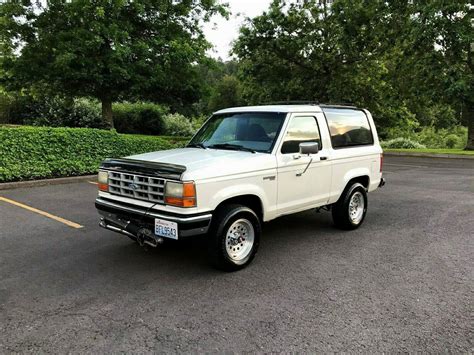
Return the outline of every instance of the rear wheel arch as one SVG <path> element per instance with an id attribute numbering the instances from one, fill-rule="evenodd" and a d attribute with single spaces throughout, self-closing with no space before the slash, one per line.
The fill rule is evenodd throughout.
<path id="1" fill-rule="evenodd" d="M 339 195 L 337 199 L 334 203 L 334 204 L 338 202 L 343 197 L 345 193 L 350 187 L 356 183 L 360 183 L 368 192 L 370 181 L 370 180 L 369 176 L 364 174 L 365 175 L 361 175 L 354 177 L 350 178 L 347 182 L 344 187 L 339 193 Z"/>
<path id="2" fill-rule="evenodd" d="M 345 187 L 346 190 L 349 186 L 351 186 L 355 183 L 359 183 L 365 187 L 367 190 L 369 187 L 370 181 L 370 177 L 367 175 L 360 175 L 362 176 L 355 177 L 348 181 L 348 182 Z"/>

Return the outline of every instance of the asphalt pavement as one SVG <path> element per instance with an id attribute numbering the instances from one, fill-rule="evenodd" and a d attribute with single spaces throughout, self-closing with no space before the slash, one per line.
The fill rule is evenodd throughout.
<path id="1" fill-rule="evenodd" d="M 369 195 L 369 210 L 363 226 L 356 231 L 344 232 L 333 228 L 330 213 L 307 212 L 281 218 L 266 224 L 258 255 L 249 268 L 233 273 L 224 273 L 210 268 L 207 262 L 205 242 L 202 238 L 185 242 L 169 243 L 157 249 L 144 250 L 125 237 L 99 228 L 94 203 L 97 186 L 87 182 L 0 191 L 0 353 L 21 352 L 90 353 L 131 352 L 319 352 L 474 352 L 474 160 L 386 157 L 385 163 L 386 186 Z M 50 216 L 73 222 L 67 224 Z"/>

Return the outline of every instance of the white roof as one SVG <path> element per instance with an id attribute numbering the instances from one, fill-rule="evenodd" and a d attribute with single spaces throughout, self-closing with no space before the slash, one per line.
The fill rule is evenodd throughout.
<path id="1" fill-rule="evenodd" d="M 320 105 L 261 105 L 259 106 L 249 106 L 228 108 L 217 111 L 216 114 L 226 113 L 245 112 L 279 112 L 283 113 L 296 112 L 322 112 Z"/>

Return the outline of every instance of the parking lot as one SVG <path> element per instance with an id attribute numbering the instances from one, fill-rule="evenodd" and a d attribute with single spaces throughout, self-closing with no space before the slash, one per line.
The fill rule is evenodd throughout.
<path id="1" fill-rule="evenodd" d="M 344 232 L 333 228 L 329 213 L 307 212 L 281 218 L 265 225 L 259 253 L 251 266 L 237 273 L 223 273 L 209 267 L 206 258 L 205 240 L 201 239 L 167 244 L 157 249 L 144 250 L 125 237 L 99 228 L 94 203 L 97 186 L 88 182 L 0 191 L 0 296 L 0 352 L 115 352 L 226 351 L 249 352 L 261 351 L 348 352 L 473 352 L 474 266 L 474 160 L 386 157 L 384 167 L 387 186 L 369 195 L 369 210 L 363 226 L 356 231 Z"/>

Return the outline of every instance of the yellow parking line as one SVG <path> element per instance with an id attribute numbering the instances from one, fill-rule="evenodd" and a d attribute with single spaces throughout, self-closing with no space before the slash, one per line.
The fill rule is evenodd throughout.
<path id="1" fill-rule="evenodd" d="M 4 197 L 0 196 L 0 200 L 25 209 L 36 213 L 46 217 L 52 219 L 69 226 L 70 227 L 78 229 L 83 228 L 83 226 L 74 222 L 65 219 L 51 214 L 49 213 L 35 208 Z"/>

